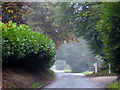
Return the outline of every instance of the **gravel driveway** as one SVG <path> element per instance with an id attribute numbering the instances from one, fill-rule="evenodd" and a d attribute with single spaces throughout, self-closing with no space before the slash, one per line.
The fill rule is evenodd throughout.
<path id="1" fill-rule="evenodd" d="M 89 80 L 90 78 L 93 82 L 98 83 L 100 88 L 105 88 L 107 85 L 111 83 L 117 79 L 117 76 L 102 76 L 98 77 L 90 77 Z"/>

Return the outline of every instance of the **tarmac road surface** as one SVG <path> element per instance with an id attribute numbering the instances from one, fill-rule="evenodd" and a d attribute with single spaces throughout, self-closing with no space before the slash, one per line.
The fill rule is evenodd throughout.
<path id="1" fill-rule="evenodd" d="M 49 85 L 44 88 L 99 88 L 99 83 L 96 83 L 91 80 L 87 78 L 85 78 L 85 75 L 81 73 L 66 73 L 62 71 L 56 71 L 56 77 L 54 81 Z"/>

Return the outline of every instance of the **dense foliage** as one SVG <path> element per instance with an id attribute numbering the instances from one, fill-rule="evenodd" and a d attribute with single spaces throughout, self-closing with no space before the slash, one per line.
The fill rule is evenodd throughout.
<path id="1" fill-rule="evenodd" d="M 102 43 L 100 39 L 101 39 L 101 35 L 99 33 L 96 29 L 96 24 L 98 20 L 99 22 L 99 14 L 102 12 L 98 10 L 100 9 L 98 8 L 96 8 L 100 3 L 85 3 L 81 2 L 77 3 L 64 2 L 60 3 L 55 7 L 57 7 L 57 12 L 55 16 L 55 22 L 58 26 L 63 27 L 64 27 L 63 29 L 69 33 L 71 33 L 75 35 L 77 37 L 82 37 L 86 39 L 89 46 L 92 52 L 97 55 L 102 55 L 101 51 Z M 93 5 L 94 7 L 95 9 L 93 9 Z"/>
<path id="2" fill-rule="evenodd" d="M 120 73 L 120 7 L 119 9 L 120 5 L 120 2 L 116 2 L 112 3 L 103 3 L 103 8 L 102 6 L 103 14 L 101 16 L 100 22 L 98 24 L 98 29 L 102 36 L 103 46 L 102 50 L 103 52 L 106 56 L 105 58 L 108 59 L 112 66 L 112 70 L 114 70 L 114 72 L 119 73 Z"/>
<path id="3" fill-rule="evenodd" d="M 24 17 L 27 23 L 27 25 L 28 25 L 33 28 L 34 31 L 43 32 L 43 34 L 49 36 L 51 39 L 52 37 L 52 39 L 55 44 L 57 49 L 64 41 L 70 42 L 68 41 L 70 40 L 74 40 L 70 38 L 76 38 L 71 34 L 66 33 L 66 30 L 62 28 L 64 28 L 65 27 L 60 27 L 55 25 L 54 22 L 54 18 L 55 20 L 54 16 L 56 12 L 57 13 L 53 3 L 51 2 L 32 2 L 30 7 L 31 9 L 31 14 L 27 15 L 27 13 Z"/>
<path id="4" fill-rule="evenodd" d="M 18 27 L 16 23 L 12 23 L 12 21 L 11 21 L 7 24 L 1 23 L 0 22 L 0 26 L 2 24 L 2 59 L 3 65 L 9 64 L 8 65 L 16 63 L 16 64 L 23 63 L 23 64 L 26 63 L 32 67 L 33 66 L 38 66 L 43 67 L 41 66 L 50 67 L 54 64 L 55 60 L 55 46 L 51 39 L 50 38 L 46 36 L 46 37 L 41 33 L 36 32 L 32 31 L 30 27 L 23 24 Z"/>
<path id="5" fill-rule="evenodd" d="M 31 11 L 25 9 L 31 5 L 26 2 L 2 2 L 2 22 L 7 23 L 11 20 L 14 22 L 15 22 L 19 25 L 20 24 L 25 24 L 26 23 L 24 19 L 23 20 L 23 16 L 26 14 L 29 14 L 30 12 Z"/>
<path id="6" fill-rule="evenodd" d="M 72 3 L 66 2 L 68 3 L 62 2 L 64 3 L 59 3 L 57 7 L 57 12 L 55 21 L 58 26 L 65 27 L 65 29 L 69 32 L 67 33 L 72 33 L 77 37 L 84 37 L 87 41 L 89 46 L 94 54 L 102 56 L 103 59 L 111 64 L 113 72 L 120 73 L 120 62 L 119 64 L 120 54 L 119 50 L 120 48 L 120 35 L 119 37 L 120 29 L 120 12 L 119 14 L 120 8 L 120 2 L 116 2 L 108 3 L 110 2 L 102 3 L 91 3 L 85 2 L 81 3 Z M 97 23 L 98 22 L 100 23 Z"/>
<path id="7" fill-rule="evenodd" d="M 120 53 L 119 51 L 120 47 L 120 41 L 119 43 L 120 35 L 119 37 L 120 29 L 120 12 L 119 14 L 120 8 L 120 4 L 119 2 L 115 2 L 109 3 L 110 2 L 104 3 L 97 2 L 95 3 L 82 2 L 76 3 L 64 2 L 58 3 L 60 2 L 56 3 L 31 3 L 32 12 L 29 18 L 25 15 L 24 19 L 25 18 L 29 26 L 36 29 L 33 29 L 37 31 L 41 31 L 46 35 L 47 35 L 52 38 L 55 43 L 57 47 L 59 46 L 66 41 L 70 41 L 68 40 L 74 41 L 76 37 L 77 38 L 80 37 L 84 38 L 87 42 L 91 50 L 95 55 L 99 55 L 100 56 L 106 61 L 110 63 L 114 72 L 119 73 L 120 71 L 120 63 L 119 65 Z M 33 56 L 36 55 L 41 54 L 41 50 L 45 53 L 45 57 L 48 56 L 50 60 L 54 55 L 53 52 L 53 48 L 52 50 L 52 54 L 53 56 L 51 56 L 50 49 L 45 45 L 44 41 L 48 43 L 47 46 L 49 43 L 49 39 L 42 34 L 40 34 L 42 37 L 40 37 L 41 40 L 37 37 L 38 33 L 28 30 L 28 26 L 21 25 L 21 26 L 17 28 L 18 30 L 12 30 L 13 26 L 18 27 L 14 24 L 9 26 L 7 24 L 3 24 L 3 26 L 5 30 L 1 31 L 3 32 L 3 37 L 5 41 L 3 44 L 6 47 L 3 47 L 3 51 L 7 53 L 3 53 L 3 62 L 14 61 L 16 57 L 17 58 L 22 58 L 30 57 L 31 53 Z M 8 22 L 9 20 L 13 20 L 14 23 L 15 21 L 14 20 L 22 20 L 24 14 L 28 12 L 24 12 L 26 3 L 1 3 L 3 4 L 2 8 L 3 8 L 2 12 L 3 12 L 2 17 L 4 22 Z M 9 38 L 14 41 L 9 41 L 9 46 L 8 43 L 7 39 Z M 24 33 L 20 30 L 19 30 L 22 26 Z M 33 36 L 38 40 L 34 41 L 32 36 Z M 39 43 L 42 47 L 38 49 Z M 17 21 L 19 22 L 18 24 L 22 23 L 21 21 Z M 29 38 L 33 40 L 29 42 Z M 26 45 L 30 47 L 26 49 Z M 9 31 L 10 35 L 8 37 L 8 33 Z M 7 51 L 11 49 L 10 53 Z M 21 39 L 19 42 L 18 37 Z M 15 13 L 16 10 L 19 13 Z M 8 28 L 7 32 L 5 28 Z M 29 34 L 27 33 L 32 33 L 33 35 Z M 43 40 L 41 38 L 47 38 Z M 34 44 L 36 41 L 38 44 Z M 38 58 L 35 56 L 37 61 Z M 43 43 L 41 43 L 37 42 L 39 41 Z M 40 60 L 44 61 L 46 60 L 42 60 L 43 58 Z M 52 48 L 52 45 L 49 47 Z M 45 50 L 42 48 L 45 47 Z M 37 54 L 35 54 L 36 52 L 37 50 Z M 18 5 L 18 8 L 14 8 L 17 7 Z M 24 35 L 21 37 L 19 36 Z M 19 7 L 20 4 L 20 9 Z M 4 36 L 5 33 L 5 38 Z M 42 57 L 41 55 L 40 58 Z"/>

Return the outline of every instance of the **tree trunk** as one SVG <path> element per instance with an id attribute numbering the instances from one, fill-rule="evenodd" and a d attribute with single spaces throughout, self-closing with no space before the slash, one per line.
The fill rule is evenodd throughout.
<path id="1" fill-rule="evenodd" d="M 94 37 L 96 44 L 100 50 L 101 52 L 101 48 L 102 49 L 100 44 L 99 43 L 97 37 L 99 36 L 95 35 L 94 36 Z"/>

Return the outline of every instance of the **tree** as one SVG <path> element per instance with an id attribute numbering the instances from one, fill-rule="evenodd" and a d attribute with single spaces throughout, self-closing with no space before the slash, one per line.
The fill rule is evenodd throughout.
<path id="1" fill-rule="evenodd" d="M 90 51 L 86 42 L 84 39 L 80 39 L 80 42 L 78 43 L 75 42 L 70 44 L 65 44 L 61 45 L 57 51 L 56 52 L 56 58 L 62 60 L 66 61 L 67 64 L 71 66 L 72 73 L 73 72 L 80 72 L 84 71 L 88 69 L 88 67 L 91 67 L 93 63 L 93 62 L 97 61 L 97 60 L 93 54 L 90 54 Z"/>
<path id="2" fill-rule="evenodd" d="M 60 3 L 58 4 L 56 12 L 57 12 L 56 16 L 53 18 L 55 18 L 55 22 L 58 26 L 63 27 L 64 30 L 66 30 L 66 32 L 74 34 L 77 37 L 82 37 L 86 39 L 88 44 L 89 44 L 90 49 L 91 49 L 94 54 L 104 56 L 101 51 L 102 51 L 102 44 L 101 37 L 100 33 L 96 30 L 96 26 L 97 20 L 98 22 L 100 18 L 99 17 L 100 12 L 101 14 L 100 5 L 102 3 L 77 3 L 63 2 L 65 3 Z"/>
<path id="3" fill-rule="evenodd" d="M 1 65 L 2 55 L 2 38 L 1 31 L 2 27 L 0 25 L 0 63 Z M 2 20 L 2 3 L 0 1 L 0 23 Z"/>
<path id="4" fill-rule="evenodd" d="M 31 11 L 27 11 L 25 8 L 25 7 L 29 7 L 30 5 L 26 2 L 2 2 L 2 22 L 7 23 L 11 20 L 19 25 L 20 24 L 26 24 L 24 18 L 23 20 L 23 16 L 26 14 L 29 14 L 30 12 Z"/>
<path id="5" fill-rule="evenodd" d="M 31 14 L 29 15 L 25 15 L 24 17 L 27 22 L 28 25 L 32 27 L 35 31 L 40 32 L 41 32 L 45 35 L 49 36 L 54 41 L 56 45 L 56 49 L 57 48 L 65 41 L 69 42 L 70 39 L 72 41 L 75 37 L 71 34 L 65 33 L 65 30 L 58 26 L 54 25 L 53 19 L 50 18 L 55 15 L 56 11 L 55 13 L 55 8 L 52 7 L 54 7 L 52 3 L 50 2 L 45 3 L 43 2 L 38 2 L 40 3 L 36 2 L 32 2 L 31 5 Z"/>
<path id="6" fill-rule="evenodd" d="M 2 3 L 0 1 L 0 21 L 2 21 Z"/>
<path id="7" fill-rule="evenodd" d="M 112 70 L 117 73 L 119 74 L 120 72 L 120 61 L 119 63 L 120 57 L 120 41 L 119 43 L 120 39 L 120 34 L 119 36 L 120 32 L 120 8 L 119 9 L 120 5 L 120 2 L 113 2 L 111 3 L 103 3 L 102 11 L 104 12 L 101 16 L 100 22 L 98 24 L 98 30 L 102 36 L 103 47 L 102 48 L 103 53 L 106 55 L 105 57 L 110 63 L 112 67 Z"/>

